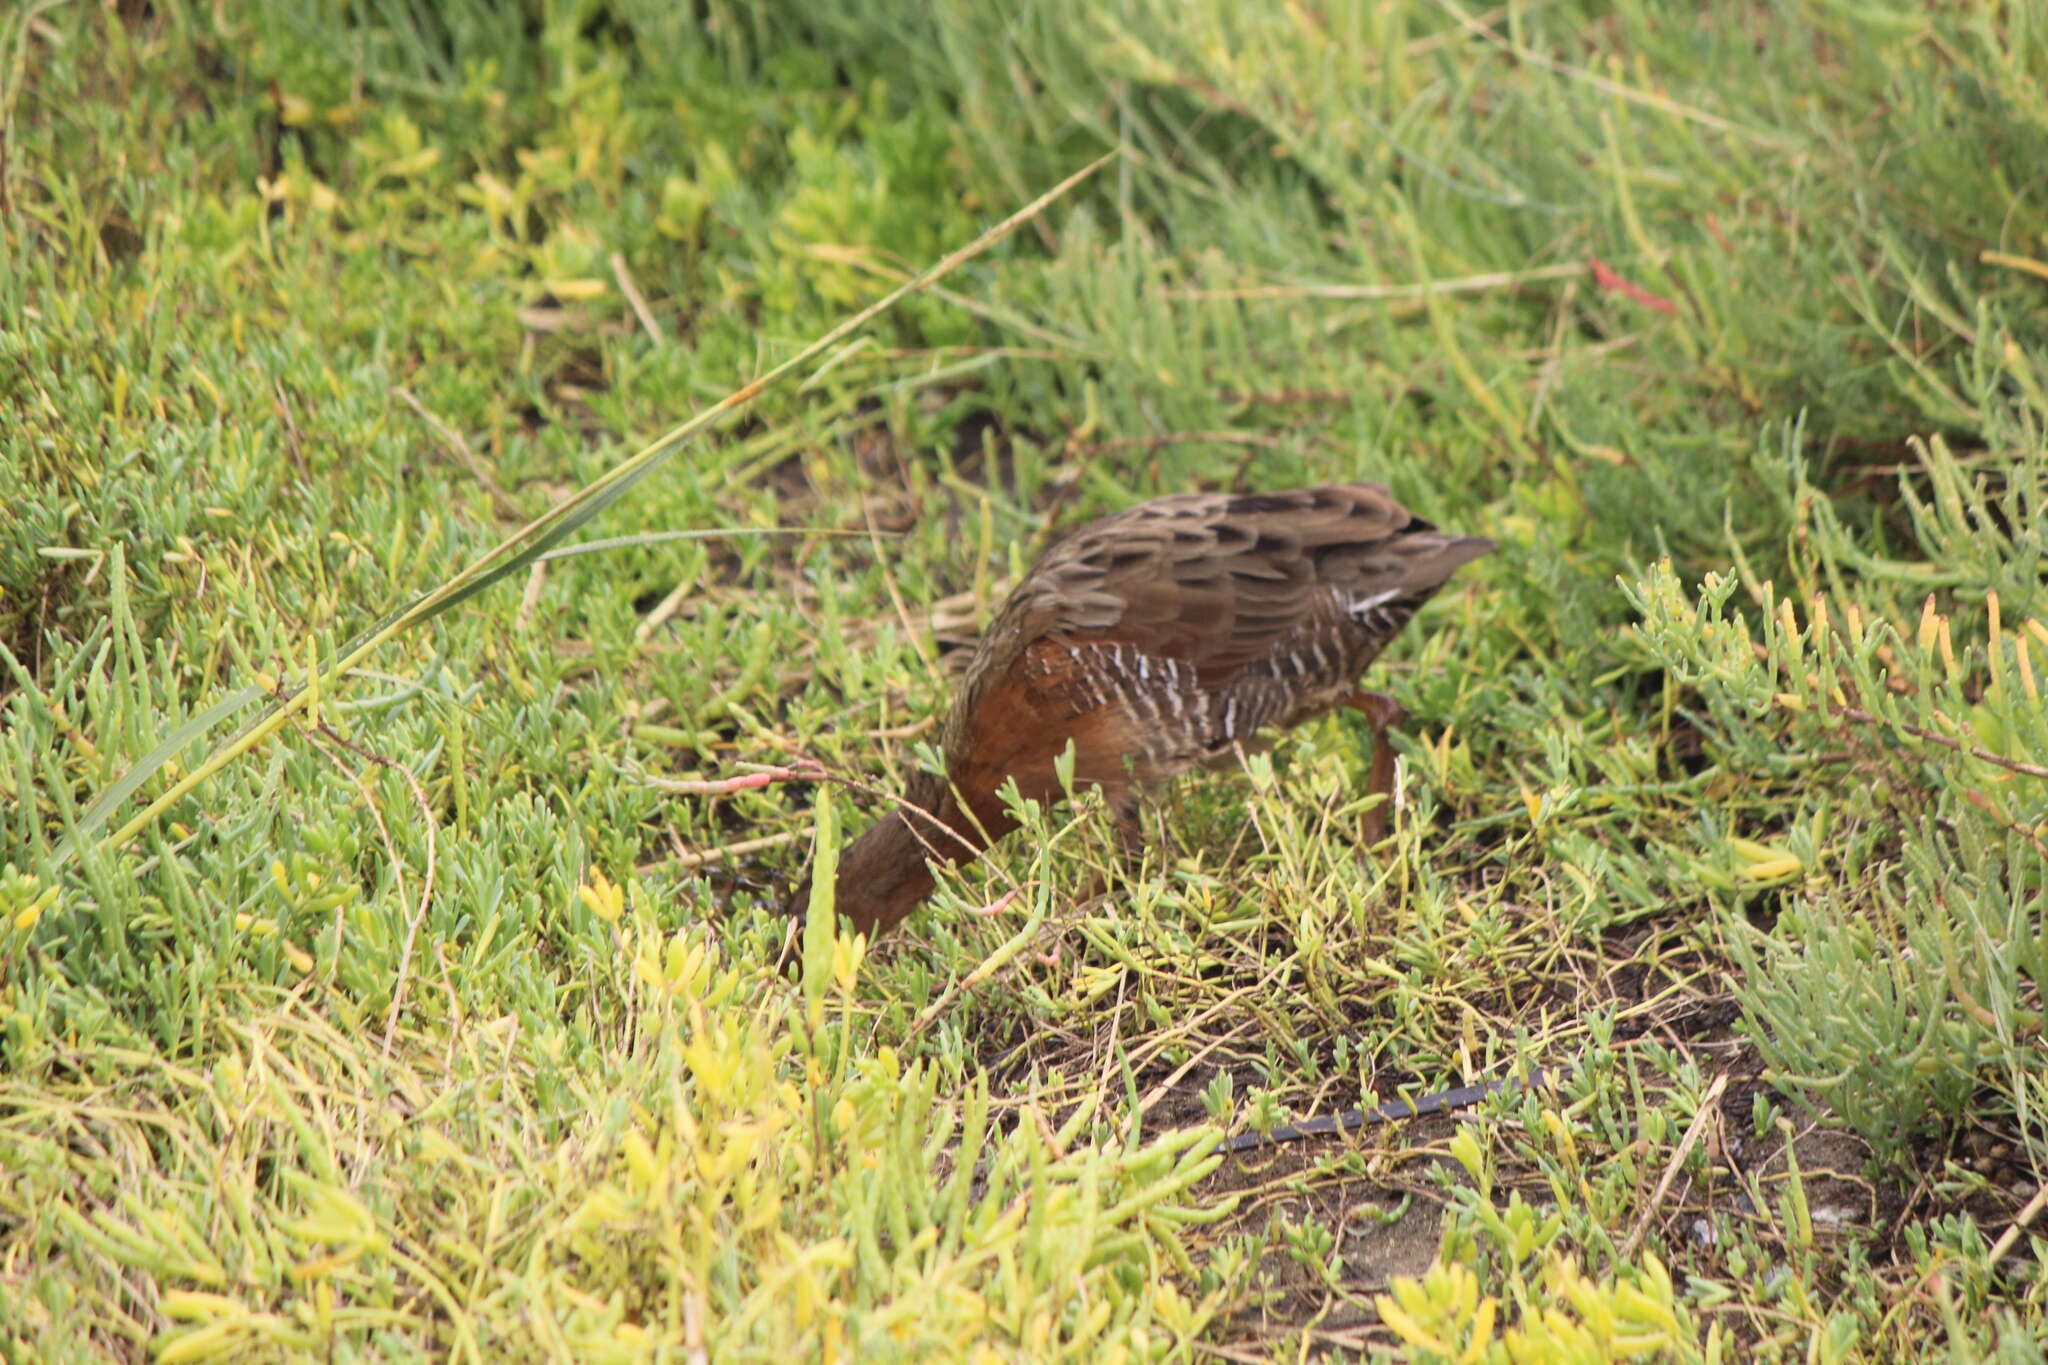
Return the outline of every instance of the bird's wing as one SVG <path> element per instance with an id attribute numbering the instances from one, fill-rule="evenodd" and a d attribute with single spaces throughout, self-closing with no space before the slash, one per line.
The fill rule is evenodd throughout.
<path id="1" fill-rule="evenodd" d="M 1457 567 L 1491 548 L 1489 540 L 1444 535 L 1412 514 L 1377 484 L 1349 484 L 1256 495 L 1190 495 L 1159 499 L 1083 528 L 1050 548 L 990 631 L 1014 631 L 1019 651 L 1056 646 L 1097 650 L 1118 666 L 1138 654 L 1193 671 L 1185 683 L 1211 690 L 1226 686 L 1247 666 L 1268 659 L 1291 631 L 1329 610 L 1357 616 L 1434 593 Z"/>

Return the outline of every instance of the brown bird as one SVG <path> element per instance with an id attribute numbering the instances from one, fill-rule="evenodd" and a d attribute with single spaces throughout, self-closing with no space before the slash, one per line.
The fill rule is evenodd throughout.
<path id="1" fill-rule="evenodd" d="M 900 805 L 842 851 L 836 883 L 836 909 L 870 936 L 905 917 L 935 886 L 932 864 L 969 861 L 1018 825 L 997 793 L 1011 777 L 1025 798 L 1047 801 L 1062 797 L 1054 764 L 1070 742 L 1075 748 L 1074 785 L 1099 785 L 1125 834 L 1135 831 L 1135 791 L 1200 766 L 1229 761 L 1263 730 L 1282 730 L 1346 704 L 1365 712 L 1375 731 L 1372 790 L 1389 794 L 1393 768 L 1384 730 L 1402 717 L 1391 697 L 1358 690 L 1357 680 L 1390 640 L 1459 567 L 1495 548 L 1490 539 L 1445 534 L 1405 509 L 1380 485 L 1358 483 L 1253 495 L 1195 494 L 1159 497 L 1056 539 L 1009 597 L 984 633 L 941 731 L 946 774 L 918 773 Z M 1385 805 L 1367 812 L 1368 837 L 1385 837 Z M 789 903 L 798 910 L 808 901 L 808 880 Z"/>

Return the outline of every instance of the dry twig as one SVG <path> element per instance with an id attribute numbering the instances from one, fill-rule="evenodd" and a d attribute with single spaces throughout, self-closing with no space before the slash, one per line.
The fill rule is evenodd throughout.
<path id="1" fill-rule="evenodd" d="M 1653 1192 L 1619 1251 L 1619 1258 L 1624 1261 L 1631 1260 L 1640 1246 L 1650 1223 L 1663 1203 L 1684 1164 L 1701 1140 L 1708 1125 L 1718 1113 L 1719 1102 L 1727 1087 L 1728 1077 L 1725 1073 L 1716 1077 L 1702 1098 L 1694 1116 L 1668 1162 Z"/>

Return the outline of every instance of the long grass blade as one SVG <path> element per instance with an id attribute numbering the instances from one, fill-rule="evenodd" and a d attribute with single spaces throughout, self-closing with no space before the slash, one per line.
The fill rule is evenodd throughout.
<path id="1" fill-rule="evenodd" d="M 1114 153 L 1096 159 L 954 252 L 852 316 L 770 370 L 668 431 L 547 513 L 516 532 L 458 574 L 376 624 L 343 647 L 314 680 L 323 691 L 395 637 L 457 605 L 533 562 L 604 511 L 701 431 L 836 346 L 908 296 L 922 290 L 992 248 L 1111 161 Z M 117 846 L 129 840 L 216 773 L 277 731 L 306 704 L 308 689 L 304 684 L 280 697 L 265 712 L 108 837 Z M 167 739 L 97 799 L 75 833 L 58 846 L 53 861 L 60 867 L 77 856 L 76 838 L 94 834 L 107 822 L 114 807 L 148 780 L 191 736 L 173 748 Z M 248 701 L 240 692 L 209 709 L 170 738 L 178 739 L 204 719 L 213 724 Z"/>

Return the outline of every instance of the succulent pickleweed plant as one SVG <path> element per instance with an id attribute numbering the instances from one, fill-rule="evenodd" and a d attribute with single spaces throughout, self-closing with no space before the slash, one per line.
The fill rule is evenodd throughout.
<path id="1" fill-rule="evenodd" d="M 1703 818 L 1694 877 L 1733 911 L 1722 919 L 1745 1024 L 1780 1083 L 1824 1103 L 1887 1158 L 1901 1159 L 1915 1137 L 1960 1119 L 1987 1085 L 2030 1136 L 2038 1160 L 2048 1157 L 2047 1092 L 2038 1063 L 2048 939 L 2038 908 L 2048 883 L 2048 704 L 2040 680 L 2048 668 L 2048 597 L 2039 587 L 2048 483 L 2038 460 L 1992 481 L 1971 478 L 1939 440 L 1921 450 L 1925 486 L 1901 482 L 1908 522 L 1929 558 L 1973 585 L 1978 605 L 1941 604 L 1912 566 L 1873 561 L 1791 460 L 1770 460 L 1811 514 L 1812 576 L 1786 591 L 1752 582 L 1753 617 L 1736 610 L 1737 576 L 1709 576 L 1689 595 L 1666 564 L 1628 588 L 1642 618 L 1636 637 L 1694 695 L 1710 754 L 1732 774 L 1802 784 L 1797 811 L 1776 810 L 1768 841 Z M 1761 929 L 1747 911 L 1760 902 L 1778 906 L 1775 920 Z M 1811 782 L 1848 764 L 1861 771 L 1850 781 Z"/>
<path id="2" fill-rule="evenodd" d="M 0 932 L 9 931 L 18 934 L 27 934 L 61 898 L 62 887 L 54 883 L 46 884 L 33 875 L 20 872 L 11 861 L 0 869 Z"/>
<path id="3" fill-rule="evenodd" d="M 1397 1277 L 1373 1302 L 1384 1323 L 1395 1332 L 1417 1365 L 1602 1365 L 1611 1361 L 1649 1359 L 1688 1361 L 1703 1359 L 1689 1318 L 1680 1307 L 1668 1272 L 1655 1255 L 1645 1253 L 1637 1270 L 1596 1279 L 1585 1274 L 1572 1257 L 1547 1256 L 1538 1275 L 1524 1285 L 1516 1272 L 1520 1317 L 1503 1325 L 1503 1301 L 1480 1291 L 1478 1277 L 1461 1262 L 1439 1260 L 1420 1278 Z"/>

